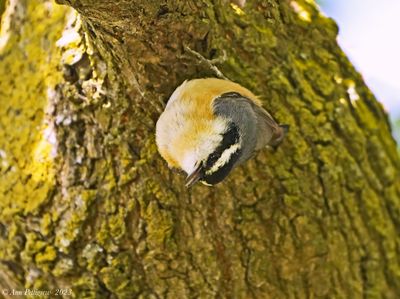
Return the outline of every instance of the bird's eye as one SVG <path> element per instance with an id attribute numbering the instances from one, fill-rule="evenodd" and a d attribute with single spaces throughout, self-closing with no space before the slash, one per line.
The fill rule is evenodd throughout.
<path id="1" fill-rule="evenodd" d="M 208 168 L 207 166 L 211 166 L 212 165 L 218 160 L 219 156 L 217 153 L 213 153 L 209 155 L 207 161 L 205 161 L 205 167 Z"/>

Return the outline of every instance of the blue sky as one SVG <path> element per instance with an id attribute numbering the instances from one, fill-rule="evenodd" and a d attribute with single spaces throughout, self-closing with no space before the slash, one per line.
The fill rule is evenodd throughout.
<path id="1" fill-rule="evenodd" d="M 393 119 L 400 119 L 400 19 L 399 15 L 400 7 L 400 0 L 395 0 L 325 0 L 319 1 L 321 8 L 325 14 L 333 18 L 339 24 L 339 35 L 338 40 L 341 46 L 353 63 L 363 76 L 367 84 L 381 103 L 382 103 Z"/>

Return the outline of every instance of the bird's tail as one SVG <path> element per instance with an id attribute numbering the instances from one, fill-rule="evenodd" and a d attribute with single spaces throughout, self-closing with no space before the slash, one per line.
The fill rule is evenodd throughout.
<path id="1" fill-rule="evenodd" d="M 269 144 L 271 146 L 274 148 L 276 148 L 281 143 L 288 132 L 289 130 L 289 125 L 287 124 L 282 124 L 277 127 L 271 140 Z"/>

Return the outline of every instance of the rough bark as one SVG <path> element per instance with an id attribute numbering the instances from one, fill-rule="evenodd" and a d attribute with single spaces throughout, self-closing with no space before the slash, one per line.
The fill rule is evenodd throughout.
<path id="1" fill-rule="evenodd" d="M 63 6 L 36 0 L 9 0 L 2 17 L 2 41 L 6 41 L 0 51 L 0 289 L 19 290 L 26 288 L 42 290 L 71 289 L 75 298 L 398 298 L 400 291 L 399 234 L 400 224 L 400 162 L 385 113 L 336 43 L 337 27 L 333 21 L 322 16 L 310 1 L 248 1 L 243 8 L 223 0 L 181 1 L 152 1 L 58 0 L 76 9 L 80 16 Z M 154 140 L 155 123 L 173 89 L 185 79 L 216 75 L 212 68 L 187 49 L 192 49 L 208 59 L 220 58 L 215 64 L 226 77 L 243 85 L 260 95 L 264 105 L 279 121 L 290 124 L 290 132 L 277 152 L 264 151 L 232 173 L 224 183 L 212 188 L 200 185 L 188 190 L 184 186 L 184 176 L 167 168 L 157 152 Z M 17 298 L 3 292 L 0 296 Z"/>

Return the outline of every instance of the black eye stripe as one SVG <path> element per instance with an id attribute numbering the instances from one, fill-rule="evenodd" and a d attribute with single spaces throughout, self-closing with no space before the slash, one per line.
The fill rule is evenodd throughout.
<path id="1" fill-rule="evenodd" d="M 204 166 L 205 170 L 212 168 L 214 164 L 221 156 L 224 151 L 233 145 L 240 142 L 239 141 L 240 137 L 238 128 L 235 124 L 231 123 L 232 124 L 229 124 L 228 130 L 223 134 L 223 138 L 221 143 L 212 154 L 210 154 Z"/>
<path id="2" fill-rule="evenodd" d="M 225 164 L 220 168 L 216 171 L 210 174 L 203 175 L 203 176 L 202 180 L 209 184 L 213 185 L 218 183 L 222 181 L 229 173 L 232 169 L 234 164 L 240 156 L 241 152 L 239 149 L 238 151 L 237 151 L 231 155 L 229 162 Z"/>
<path id="3" fill-rule="evenodd" d="M 240 136 L 238 127 L 234 123 L 230 123 L 226 132 L 222 134 L 223 138 L 220 145 L 216 149 L 213 153 L 209 155 L 208 159 L 206 161 L 203 165 L 202 174 L 202 180 L 212 185 L 221 182 L 229 173 L 233 167 L 234 164 L 238 159 L 241 153 L 240 147 L 235 151 L 231 155 L 228 161 L 213 172 L 207 174 L 207 171 L 212 169 L 215 163 L 217 162 L 224 152 L 226 150 L 240 142 Z"/>

